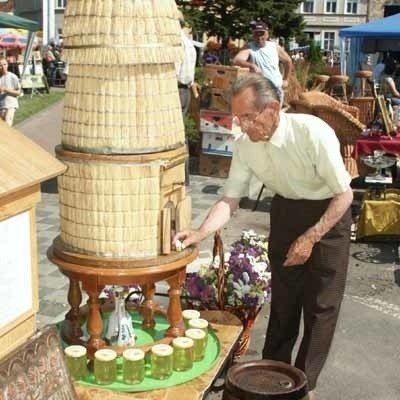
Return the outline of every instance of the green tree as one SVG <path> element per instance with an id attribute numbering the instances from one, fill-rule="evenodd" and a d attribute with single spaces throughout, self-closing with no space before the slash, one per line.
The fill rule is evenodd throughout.
<path id="1" fill-rule="evenodd" d="M 208 35 L 217 36 L 224 48 L 228 42 L 229 38 L 236 39 L 243 39 L 248 40 L 251 36 L 250 23 L 258 19 L 262 19 L 269 25 L 270 31 L 270 35 L 274 37 L 283 37 L 287 43 L 289 39 L 301 33 L 304 27 L 303 17 L 295 12 L 302 0 L 257 0 L 253 1 L 243 0 L 204 0 L 201 8 L 190 6 L 186 0 L 176 0 L 177 3 L 181 8 L 185 16 L 195 31 L 208 33 Z"/>

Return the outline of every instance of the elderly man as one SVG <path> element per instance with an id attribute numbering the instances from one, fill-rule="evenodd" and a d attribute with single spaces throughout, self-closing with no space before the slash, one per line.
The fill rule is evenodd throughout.
<path id="1" fill-rule="evenodd" d="M 262 21 L 257 21 L 252 29 L 253 41 L 249 43 L 247 47 L 239 52 L 233 59 L 233 64 L 243 67 L 247 67 L 253 72 L 261 74 L 272 82 L 277 89 L 281 100 L 283 99 L 283 91 L 288 85 L 288 81 L 292 66 L 292 61 L 290 57 L 283 48 L 273 41 L 268 40 L 269 38 L 268 26 Z M 283 63 L 283 77 L 279 68 L 279 62 Z"/>
<path id="2" fill-rule="evenodd" d="M 263 356 L 265 358 L 291 363 L 292 351 L 299 333 L 300 317 L 304 312 L 304 335 L 294 364 L 306 373 L 310 391 L 310 399 L 314 399 L 313 389 L 328 354 L 344 292 L 349 254 L 351 215 L 350 208 L 353 196 L 350 186 L 350 178 L 344 167 L 337 139 L 333 130 L 321 120 L 310 115 L 281 113 L 277 89 L 270 81 L 257 74 L 247 74 L 236 81 L 232 88 L 232 109 L 244 134 L 236 142 L 229 177 L 226 183 L 224 196 L 212 208 L 199 229 L 179 232 L 174 239 L 183 241 L 183 247 L 199 242 L 225 224 L 238 206 L 240 198 L 245 194 L 250 176 L 254 174 L 275 193 L 272 201 L 269 252 L 272 271 L 272 296 L 270 316 Z"/>
<path id="3" fill-rule="evenodd" d="M 0 57 L 0 116 L 8 125 L 12 126 L 15 112 L 18 107 L 18 101 L 17 97 L 21 94 L 21 86 L 18 77 L 13 73 L 8 71 L 8 63 L 5 57 Z"/>

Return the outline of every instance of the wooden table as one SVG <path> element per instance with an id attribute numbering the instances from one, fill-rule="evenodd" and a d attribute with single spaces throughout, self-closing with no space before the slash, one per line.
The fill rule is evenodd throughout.
<path id="1" fill-rule="evenodd" d="M 193 261 L 198 255 L 198 250 L 193 247 L 189 247 L 180 252 L 174 252 L 168 255 L 144 259 L 109 259 L 88 255 L 78 254 L 65 248 L 60 238 L 57 237 L 48 251 L 48 258 L 59 267 L 60 271 L 68 277 L 70 282 L 68 294 L 68 302 L 71 310 L 67 313 L 61 329 L 61 334 L 64 341 L 69 344 L 81 344 L 87 347 L 88 354 L 92 359 L 95 351 L 107 345 L 101 336 L 103 326 L 99 296 L 106 285 L 130 285 L 137 284 L 142 287 L 144 298 L 140 312 L 143 318 L 142 329 L 150 329 L 155 326 L 154 313 L 161 310 L 154 299 L 155 291 L 155 283 L 164 280 L 169 284 L 169 303 L 166 316 L 170 324 L 165 336 L 172 337 L 182 336 L 184 332 L 184 324 L 182 318 L 182 310 L 180 301 L 181 287 L 186 275 L 186 265 Z M 87 330 L 90 338 L 86 341 L 82 340 L 83 332 L 81 328 L 84 317 L 80 308 L 82 297 L 80 283 L 88 295 Z"/>
<path id="2" fill-rule="evenodd" d="M 241 334 L 243 327 L 239 319 L 230 313 L 225 311 L 201 311 L 201 317 L 209 321 L 211 327 L 215 332 L 220 342 L 221 350 L 219 355 L 215 363 L 207 372 L 196 378 L 184 384 L 158 390 L 143 392 L 128 393 L 112 391 L 108 389 L 91 387 L 78 384 L 75 384 L 75 388 L 78 394 L 80 400 L 131 400 L 135 399 L 160 400 L 198 400 L 203 399 L 222 370 L 230 365 L 234 348 Z"/>
<path id="3" fill-rule="evenodd" d="M 358 159 L 360 156 L 373 154 L 373 150 L 383 150 L 387 153 L 398 155 L 400 155 L 400 133 L 396 136 L 391 138 L 385 135 L 373 137 L 368 137 L 360 136 L 357 140 L 355 144 L 354 149 L 352 156 L 354 159 Z"/>
<path id="4" fill-rule="evenodd" d="M 373 168 L 366 166 L 363 162 L 360 157 L 364 155 L 372 155 L 374 152 L 374 150 L 382 150 L 389 154 L 400 155 L 400 133 L 394 137 L 390 137 L 386 135 L 368 137 L 360 136 L 356 141 L 352 155 L 352 156 L 357 162 L 358 169 L 361 176 L 367 175 L 369 173 L 373 171 Z M 392 169 L 392 173 L 394 180 L 397 178 L 396 173 L 396 164 Z"/>

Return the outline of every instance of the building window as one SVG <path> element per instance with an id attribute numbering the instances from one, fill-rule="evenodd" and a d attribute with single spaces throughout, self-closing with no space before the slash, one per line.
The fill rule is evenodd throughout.
<path id="1" fill-rule="evenodd" d="M 335 0 L 327 0 L 325 4 L 325 12 L 328 13 L 336 13 L 337 11 L 337 1 Z"/>
<path id="2" fill-rule="evenodd" d="M 301 12 L 304 13 L 313 13 L 314 11 L 314 1 L 312 0 L 310 1 L 306 1 L 302 2 L 301 7 Z"/>
<path id="3" fill-rule="evenodd" d="M 323 49 L 326 50 L 334 50 L 335 36 L 335 32 L 324 32 L 323 41 Z"/>
<path id="4" fill-rule="evenodd" d="M 65 8 L 67 4 L 67 0 L 55 0 L 55 8 L 58 9 L 65 9 Z"/>
<path id="5" fill-rule="evenodd" d="M 346 2 L 346 6 L 345 13 L 348 14 L 357 14 L 358 10 L 358 0 L 347 0 Z"/>

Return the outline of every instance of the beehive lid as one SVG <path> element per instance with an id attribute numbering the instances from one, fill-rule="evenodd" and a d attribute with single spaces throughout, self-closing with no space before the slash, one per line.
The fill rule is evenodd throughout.
<path id="1" fill-rule="evenodd" d="M 65 171 L 66 166 L 38 145 L 13 128 L 9 127 L 6 123 L 0 120 L 0 197 L 3 197 L 18 190 L 23 189 L 47 180 L 60 174 Z"/>

